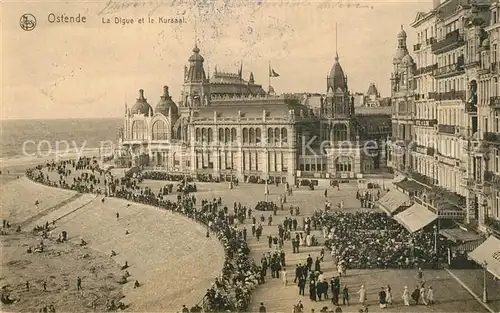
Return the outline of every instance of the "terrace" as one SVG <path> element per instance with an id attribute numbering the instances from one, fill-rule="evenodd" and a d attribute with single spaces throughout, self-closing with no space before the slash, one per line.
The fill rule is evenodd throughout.
<path id="1" fill-rule="evenodd" d="M 432 44 L 431 49 L 432 53 L 437 54 L 441 54 L 450 51 L 459 47 L 465 44 L 462 33 L 461 35 L 458 29 L 446 34 L 445 38 Z"/>

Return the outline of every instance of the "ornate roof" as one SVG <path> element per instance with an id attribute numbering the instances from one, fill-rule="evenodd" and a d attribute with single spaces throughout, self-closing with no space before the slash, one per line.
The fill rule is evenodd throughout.
<path id="1" fill-rule="evenodd" d="M 171 115 L 178 115 L 178 108 L 174 101 L 173 101 L 171 96 L 169 95 L 169 91 L 168 86 L 163 86 L 164 92 L 155 108 L 155 113 L 160 113 L 166 116 Z"/>
<path id="2" fill-rule="evenodd" d="M 407 38 L 407 34 L 404 29 L 403 26 L 404 25 L 401 25 L 401 29 L 397 36 L 398 38 L 405 39 Z"/>
<path id="3" fill-rule="evenodd" d="M 136 99 L 136 103 L 134 105 L 131 109 L 131 114 L 140 114 L 148 116 L 152 110 L 152 109 L 147 100 L 144 96 L 144 90 L 140 88 L 139 93 L 139 98 Z"/>
<path id="4" fill-rule="evenodd" d="M 339 58 L 338 54 L 337 54 L 333 65 L 328 76 L 327 83 L 327 89 L 328 91 L 331 87 L 333 91 L 337 91 L 339 88 L 343 91 L 346 91 L 347 87 L 346 81 L 345 77 L 344 72 L 339 62 Z"/>
<path id="5" fill-rule="evenodd" d="M 374 83 L 371 83 L 366 94 L 367 95 L 377 95 L 378 97 L 378 93 L 379 94 L 377 89 Z"/>
<path id="6" fill-rule="evenodd" d="M 206 77 L 203 65 L 204 59 L 199 53 L 200 49 L 195 45 L 196 46 L 192 49 L 193 53 L 188 60 L 190 64 L 189 65 L 189 69 L 186 69 L 185 78 L 186 81 L 205 81 Z"/>

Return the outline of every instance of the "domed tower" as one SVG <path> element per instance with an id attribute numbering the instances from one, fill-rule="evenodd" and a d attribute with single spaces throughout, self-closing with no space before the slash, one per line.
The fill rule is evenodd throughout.
<path id="1" fill-rule="evenodd" d="M 405 31 L 401 25 L 401 30 L 397 36 L 398 45 L 397 50 L 393 59 L 394 70 L 391 78 L 392 92 L 409 92 L 414 91 L 415 87 L 413 82 L 416 69 L 416 65 L 413 59 L 410 55 L 408 51 L 406 43 L 407 35 Z"/>
<path id="2" fill-rule="evenodd" d="M 194 108 L 198 108 L 202 106 L 209 106 L 210 94 L 209 80 L 207 79 L 203 65 L 205 59 L 199 54 L 200 50 L 196 44 L 192 51 L 194 53 L 188 58 L 189 66 L 185 66 L 183 90 L 181 94 L 182 98 L 181 107 Z"/>
<path id="3" fill-rule="evenodd" d="M 147 116 L 151 116 L 152 114 L 152 108 L 147 101 L 147 100 L 144 96 L 144 90 L 140 88 L 139 92 L 139 96 L 136 100 L 136 102 L 132 108 L 131 107 L 130 114 L 133 115 L 138 114 Z"/>
<path id="4" fill-rule="evenodd" d="M 177 119 L 179 115 L 178 108 L 174 101 L 173 101 L 171 96 L 169 94 L 169 90 L 168 86 L 164 86 L 163 89 L 163 94 L 155 108 L 155 113 L 159 113 L 167 117 L 172 119 L 172 123 L 174 123 Z"/>
<path id="5" fill-rule="evenodd" d="M 349 118 L 353 115 L 351 102 L 350 101 L 347 78 L 342 67 L 339 62 L 339 57 L 337 53 L 332 67 L 327 78 L 327 91 L 325 109 L 326 117 L 333 118 Z"/>

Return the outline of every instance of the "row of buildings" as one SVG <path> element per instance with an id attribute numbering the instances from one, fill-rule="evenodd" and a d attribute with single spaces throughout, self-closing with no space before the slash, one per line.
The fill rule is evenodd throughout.
<path id="1" fill-rule="evenodd" d="M 416 41 L 407 47 L 407 36 L 403 26 L 398 36 L 398 47 L 393 62 L 394 67 L 391 77 L 393 111 L 392 116 L 392 132 L 388 163 L 397 175 L 395 183 L 401 194 L 394 193 L 391 212 L 408 203 L 406 197 L 419 205 L 421 210 L 429 210 L 442 221 L 450 220 L 463 221 L 463 227 L 477 229 L 487 233 L 500 234 L 500 53 L 500 1 L 482 0 L 435 0 L 432 11 L 418 12 L 411 26 L 416 33 Z"/>
<path id="2" fill-rule="evenodd" d="M 256 82 L 251 72 L 248 79 L 243 78 L 241 73 L 224 73 L 217 70 L 210 76 L 205 73 L 204 61 L 199 48 L 195 46 L 185 68 L 183 85 L 178 102 L 173 101 L 169 88 L 165 86 L 161 98 L 154 109 L 148 102 L 144 90 L 140 89 L 135 104 L 131 107 L 125 106 L 124 124 L 120 132 L 121 152 L 116 155 L 115 164 L 125 166 L 140 166 L 147 170 L 163 171 L 195 176 L 204 176 L 209 179 L 224 180 L 236 178 L 242 181 L 257 181 L 262 178 L 275 181 L 295 183 L 297 179 L 353 179 L 385 167 L 387 150 L 386 139 L 391 133 L 391 107 L 355 108 L 353 96 L 348 87 L 348 80 L 341 65 L 337 53 L 326 81 L 326 93 L 322 95 L 293 94 L 275 95 L 270 85 L 268 93 Z M 377 91 L 372 97 L 374 102 L 378 96 Z"/>

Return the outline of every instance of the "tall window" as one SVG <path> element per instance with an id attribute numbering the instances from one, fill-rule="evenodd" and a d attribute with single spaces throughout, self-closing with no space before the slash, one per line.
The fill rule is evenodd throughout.
<path id="1" fill-rule="evenodd" d="M 203 142 L 207 142 L 208 138 L 207 134 L 207 130 L 206 128 L 202 128 L 202 140 Z"/>
<path id="2" fill-rule="evenodd" d="M 351 172 L 353 168 L 352 164 L 352 160 L 351 157 L 343 156 L 337 158 L 335 164 L 337 173 L 338 172 Z"/>
<path id="3" fill-rule="evenodd" d="M 138 120 L 139 121 L 134 121 L 132 125 L 132 139 L 135 140 L 145 140 L 146 138 L 146 126 L 144 121 Z"/>
<path id="4" fill-rule="evenodd" d="M 274 143 L 274 132 L 272 128 L 268 128 L 267 133 L 267 143 L 270 144 Z"/>
<path id="5" fill-rule="evenodd" d="M 225 128 L 225 141 L 226 143 L 230 142 L 230 138 L 231 132 L 229 128 Z"/>
<path id="6" fill-rule="evenodd" d="M 280 141 L 280 130 L 279 128 L 275 128 L 274 131 L 274 142 L 277 143 Z"/>
<path id="7" fill-rule="evenodd" d="M 207 139 L 209 143 L 213 141 L 213 130 L 210 128 L 208 128 L 208 134 L 207 138 L 208 137 Z"/>
<path id="8" fill-rule="evenodd" d="M 249 143 L 251 144 L 255 144 L 255 130 L 254 128 L 250 128 L 249 131 Z"/>
<path id="9" fill-rule="evenodd" d="M 237 133 L 236 128 L 231 128 L 231 142 L 236 142 L 237 140 Z"/>
<path id="10" fill-rule="evenodd" d="M 287 128 L 282 128 L 281 131 L 281 139 L 283 143 L 287 143 L 288 141 L 287 136 L 288 136 L 287 132 Z"/>
<path id="11" fill-rule="evenodd" d="M 246 143 L 244 144 L 248 143 L 248 137 L 249 135 L 248 130 L 247 128 L 243 128 L 243 143 Z"/>
<path id="12" fill-rule="evenodd" d="M 255 132 L 255 136 L 256 144 L 260 144 L 261 142 L 261 136 L 262 138 L 261 130 L 260 128 L 256 128 Z"/>
<path id="13" fill-rule="evenodd" d="M 224 129 L 220 128 L 219 127 L 218 133 L 218 137 L 219 143 L 225 142 L 224 141 Z"/>
<path id="14" fill-rule="evenodd" d="M 500 150 L 496 149 L 494 152 L 494 169 L 495 173 L 499 174 L 500 172 Z"/>
<path id="15" fill-rule="evenodd" d="M 347 132 L 347 126 L 344 124 L 335 124 L 333 128 L 333 140 L 336 141 L 345 141 L 348 139 Z"/>
<path id="16" fill-rule="evenodd" d="M 166 123 L 162 120 L 155 121 L 152 127 L 152 140 L 167 140 L 168 138 L 168 127 Z"/>
<path id="17" fill-rule="evenodd" d="M 200 128 L 196 128 L 195 133 L 195 140 L 196 142 L 200 142 L 201 140 L 201 132 Z"/>

